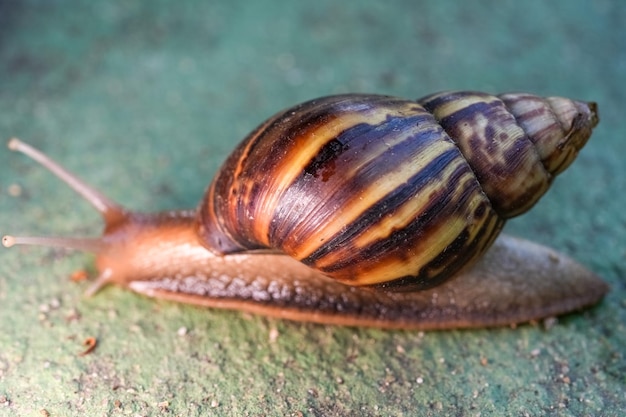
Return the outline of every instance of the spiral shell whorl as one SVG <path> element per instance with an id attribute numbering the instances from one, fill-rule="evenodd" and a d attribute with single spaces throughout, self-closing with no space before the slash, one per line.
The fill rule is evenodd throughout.
<path id="1" fill-rule="evenodd" d="M 474 92 L 448 92 L 428 96 L 418 101 L 432 113 L 448 134 L 457 144 L 468 161 L 497 212 L 504 218 L 514 217 L 529 210 L 547 190 L 554 176 L 563 171 L 574 159 L 591 134 L 591 128 L 597 124 L 597 116 L 593 106 L 559 97 L 542 98 L 528 94 L 506 94 L 495 96 Z"/>
<path id="2" fill-rule="evenodd" d="M 554 176 L 562 172 L 573 162 L 579 151 L 586 143 L 591 134 L 592 129 L 599 122 L 596 103 L 587 103 L 560 97 L 551 97 L 543 98 L 529 94 L 517 93 L 515 94 L 505 94 L 498 96 L 509 109 L 534 145 L 547 171 Z"/>
<path id="3" fill-rule="evenodd" d="M 386 96 L 350 95 L 326 97 L 298 105 L 269 119 L 246 138 L 228 159 L 207 192 L 199 210 L 198 232 L 208 248 L 220 254 L 267 248 L 284 252 L 334 278 L 355 285 L 426 287 L 446 278 L 485 252 L 499 232 L 506 218 L 528 209 L 549 186 L 551 178 L 534 146 L 502 100 L 496 97 L 478 93 L 451 93 L 431 96 L 416 102 Z M 516 161 L 513 154 L 521 154 L 521 161 Z M 510 191 L 510 187 L 521 188 L 522 192 Z M 532 125 L 532 118 L 522 118 Z M 515 103 L 515 96 L 506 99 Z"/>

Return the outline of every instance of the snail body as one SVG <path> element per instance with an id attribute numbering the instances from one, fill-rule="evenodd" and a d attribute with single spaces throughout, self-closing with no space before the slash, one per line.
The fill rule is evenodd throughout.
<path id="1" fill-rule="evenodd" d="M 565 169 L 585 144 L 598 120 L 595 105 L 561 98 L 541 98 L 526 94 L 490 95 L 472 92 L 440 93 L 415 101 L 386 96 L 352 94 L 315 99 L 278 113 L 255 129 L 229 156 L 204 195 L 197 210 L 151 214 L 131 213 L 92 189 L 34 149 L 14 139 L 9 146 L 36 158 L 89 200 L 105 218 L 105 232 L 99 240 L 4 237 L 4 244 L 31 243 L 67 246 L 96 251 L 100 276 L 91 292 L 113 281 L 143 294 L 202 305 L 238 309 L 292 319 L 330 323 L 387 327 L 440 328 L 509 324 L 557 314 L 598 302 L 607 289 L 604 283 L 584 268 L 556 252 L 514 238 L 500 238 L 485 257 L 507 219 L 525 212 L 545 193 L 555 176 Z M 531 294 L 527 306 L 517 305 L 522 296 L 511 294 L 511 288 Z M 509 298 L 503 297 L 502 286 L 508 288 Z M 488 283 L 486 290 L 479 290 L 479 282 Z M 569 279 L 577 285 L 562 285 Z"/>

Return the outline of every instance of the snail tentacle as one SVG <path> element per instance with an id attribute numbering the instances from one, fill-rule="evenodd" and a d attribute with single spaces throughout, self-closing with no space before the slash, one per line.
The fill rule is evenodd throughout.
<path id="1" fill-rule="evenodd" d="M 27 144 L 16 138 L 11 138 L 7 145 L 10 150 L 20 152 L 26 155 L 37 162 L 59 178 L 91 204 L 102 216 L 107 223 L 112 223 L 117 218 L 123 216 L 124 212 L 123 208 L 100 192 L 87 184 L 37 149 Z"/>

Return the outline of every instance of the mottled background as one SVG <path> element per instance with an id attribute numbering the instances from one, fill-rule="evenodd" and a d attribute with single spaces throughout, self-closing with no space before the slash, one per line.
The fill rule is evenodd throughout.
<path id="1" fill-rule="evenodd" d="M 51 415 L 310 415 L 617 416 L 626 406 L 626 307 L 624 281 L 626 277 L 626 125 L 624 118 L 626 67 L 626 9 L 621 1 L 353 1 L 122 1 L 0 0 L 0 138 L 19 136 L 43 149 L 106 193 L 131 208 L 155 210 L 194 206 L 220 163 L 237 142 L 259 122 L 281 108 L 309 98 L 339 92 L 370 92 L 416 97 L 442 89 L 473 89 L 495 92 L 518 90 L 575 97 L 599 102 L 602 122 L 580 157 L 532 212 L 510 223 L 507 231 L 553 246 L 580 260 L 606 279 L 614 288 L 599 307 L 552 323 L 491 330 L 418 333 L 301 324 L 149 300 L 113 287 L 88 300 L 81 295 L 88 283 L 71 283 L 70 273 L 91 264 L 92 256 L 51 249 L 21 248 L 0 251 L 0 415 L 36 415 L 46 409 Z M 92 236 L 100 231 L 100 220 L 89 206 L 28 159 L 0 149 L 0 232 Z M 100 343 L 94 353 L 80 358 L 84 338 L 95 336 Z"/>

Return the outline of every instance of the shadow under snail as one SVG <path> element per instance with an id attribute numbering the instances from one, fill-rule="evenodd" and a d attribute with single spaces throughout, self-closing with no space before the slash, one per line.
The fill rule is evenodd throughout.
<path id="1" fill-rule="evenodd" d="M 288 319 L 344 325 L 431 329 L 507 325 L 562 314 L 597 303 L 609 289 L 603 281 L 579 264 L 554 250 L 523 240 L 498 234 L 507 219 L 527 211 L 544 194 L 555 177 L 572 162 L 598 122 L 596 104 L 555 97 L 543 98 L 528 94 L 504 94 L 497 96 L 473 92 L 444 92 L 413 101 L 388 96 L 349 94 L 312 100 L 280 112 L 260 125 L 234 150 L 208 188 L 197 210 L 150 213 L 132 213 L 94 190 L 34 148 L 13 138 L 8 148 L 25 153 L 65 181 L 100 212 L 106 224 L 101 238 L 3 237 L 3 245 L 30 244 L 66 247 L 95 252 L 99 276 L 88 295 L 111 282 L 145 295 L 204 306 L 233 309 Z"/>

